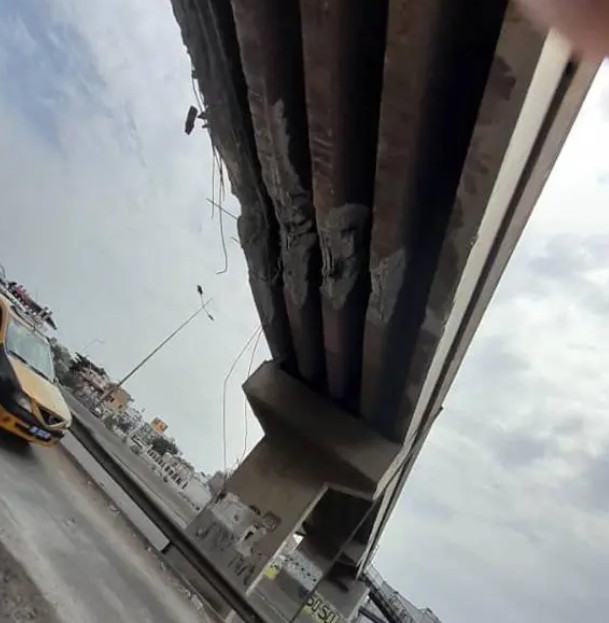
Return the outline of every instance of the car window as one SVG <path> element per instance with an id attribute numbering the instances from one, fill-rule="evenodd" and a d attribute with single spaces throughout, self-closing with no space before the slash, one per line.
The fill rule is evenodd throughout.
<path id="1" fill-rule="evenodd" d="M 52 355 L 50 346 L 46 340 L 37 334 L 31 329 L 23 324 L 11 318 L 8 324 L 6 340 L 6 348 L 9 353 L 14 355 L 34 371 L 51 381 L 54 379 L 54 372 Z"/>

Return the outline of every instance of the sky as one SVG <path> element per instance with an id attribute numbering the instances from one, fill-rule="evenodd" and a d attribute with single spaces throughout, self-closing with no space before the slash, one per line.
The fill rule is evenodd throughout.
<path id="1" fill-rule="evenodd" d="M 269 355 L 264 344 L 245 356 L 228 383 L 223 417 L 223 381 L 235 357 L 258 326 L 233 221 L 225 219 L 228 271 L 220 275 L 225 265 L 217 215 L 213 221 L 208 200 L 212 195 L 212 158 L 208 136 L 201 129 L 187 137 L 182 130 L 187 109 L 194 101 L 188 60 L 168 0 L 106 0 L 102 4 L 69 0 L 0 0 L 0 136 L 0 178 L 5 226 L 0 229 L 0 262 L 43 303 L 54 309 L 60 338 L 70 349 L 83 351 L 119 378 L 197 307 L 196 283 L 205 289 L 215 321 L 200 316 L 126 385 L 148 417 L 163 417 L 187 457 L 206 473 L 233 464 L 261 434 L 251 415 L 246 416 L 240 386 L 248 370 Z M 381 542 L 375 563 L 390 582 L 417 605 L 431 607 L 445 623 L 568 622 L 601 618 L 609 608 L 609 456 L 609 243 L 609 70 L 602 71 L 495 296 Z M 237 214 L 240 209 L 227 188 L 226 208 Z M 227 431 L 226 459 L 223 450 L 223 420 Z"/>

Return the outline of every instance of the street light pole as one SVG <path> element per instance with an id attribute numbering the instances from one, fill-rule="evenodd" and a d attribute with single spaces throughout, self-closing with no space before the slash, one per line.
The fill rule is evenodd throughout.
<path id="1" fill-rule="evenodd" d="M 164 339 L 147 355 L 138 363 L 123 377 L 116 383 L 112 384 L 110 388 L 102 394 L 98 401 L 94 404 L 93 409 L 94 410 L 104 403 L 118 389 L 140 369 L 157 353 L 190 323 L 202 312 L 204 311 L 210 320 L 215 320 L 206 308 L 211 299 L 207 301 L 203 301 L 202 291 L 198 286 L 198 291 L 201 297 L 201 306 Z"/>

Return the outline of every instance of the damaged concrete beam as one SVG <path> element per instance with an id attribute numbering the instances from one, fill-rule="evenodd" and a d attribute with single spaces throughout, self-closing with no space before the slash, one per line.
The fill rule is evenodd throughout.
<path id="1" fill-rule="evenodd" d="M 305 85 L 313 182 L 313 196 L 322 257 L 322 281 L 321 290 L 325 360 L 328 389 L 331 396 L 350 408 L 357 409 L 360 382 L 362 330 L 369 287 L 367 269 L 369 237 L 369 222 L 374 186 L 371 173 L 374 169 L 385 35 L 386 0 L 367 0 L 359 3 L 356 11 L 349 0 L 339 0 L 330 3 L 319 0 L 300 0 Z"/>
<path id="2" fill-rule="evenodd" d="M 598 63 L 581 61 L 571 57 L 571 51 L 558 36 L 550 35 L 546 41 L 518 121 L 488 203 L 501 202 L 506 210 L 499 219 L 485 220 L 485 227 L 490 225 L 494 236 L 478 247 L 476 253 L 481 255 L 472 265 L 479 272 L 463 278 L 464 289 L 455 296 L 460 308 L 453 313 L 455 325 L 445 329 L 442 340 L 448 344 L 439 344 L 415 412 L 414 420 L 422 423 L 417 427 L 411 426 L 414 436 L 409 433 L 407 443 L 412 449 L 395 486 L 388 487 L 370 535 L 369 547 L 361 565 L 366 564 L 395 506 L 410 471 L 409 465 L 415 458 L 441 407 L 479 324 L 534 207 L 545 185 L 598 70 Z M 480 238 L 486 238 L 487 232 Z"/>
<path id="3" fill-rule="evenodd" d="M 257 152 L 264 184 L 272 202 L 279 229 L 279 239 L 283 271 L 283 288 L 290 329 L 293 340 L 298 374 L 313 386 L 323 385 L 323 347 L 319 293 L 320 279 L 320 255 L 311 190 L 310 162 L 307 135 L 306 107 L 304 93 L 301 36 L 298 0 L 232 0 L 232 4 Z"/>
<path id="4" fill-rule="evenodd" d="M 479 234 L 483 219 L 489 219 L 489 201 L 541 54 L 545 38 L 520 13 L 514 5 L 509 5 L 505 17 L 469 147 L 426 304 L 423 321 L 419 329 L 403 389 L 403 393 L 395 428 L 395 437 L 408 439 L 415 435 L 421 423 L 420 419 L 413 419 L 416 405 L 438 345 L 454 306 L 457 289 Z"/>
<path id="5" fill-rule="evenodd" d="M 473 0 L 436 0 L 424 3 L 390 0 L 387 42 L 379 134 L 370 264 L 372 291 L 366 317 L 362 379 L 361 410 L 367 421 L 388 438 L 401 441 L 395 422 L 419 329 L 423 321 L 431 283 L 437 267 L 439 254 L 451 216 L 458 182 L 502 24 L 506 4 L 505 0 L 492 0 L 481 5 Z"/>
<path id="6" fill-rule="evenodd" d="M 240 61 L 238 46 L 230 4 L 219 0 L 172 0 L 173 10 L 193 66 L 193 74 L 199 85 L 203 97 L 207 122 L 212 142 L 227 169 L 232 191 L 242 205 L 238 225 L 238 231 L 247 262 L 251 289 L 269 347 L 274 357 L 286 364 L 287 369 L 293 369 L 293 350 L 283 293 L 279 231 L 272 204 L 262 179 L 247 99 L 247 92 Z"/>

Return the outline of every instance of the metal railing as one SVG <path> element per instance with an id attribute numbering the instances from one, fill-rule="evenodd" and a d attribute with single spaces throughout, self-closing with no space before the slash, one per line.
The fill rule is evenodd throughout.
<path id="1" fill-rule="evenodd" d="M 362 579 L 369 589 L 369 597 L 374 604 L 380 611 L 389 623 L 416 623 L 403 605 L 396 601 L 395 594 L 376 569 L 370 565 L 362 575 Z M 362 613 L 367 616 L 367 611 Z"/>

